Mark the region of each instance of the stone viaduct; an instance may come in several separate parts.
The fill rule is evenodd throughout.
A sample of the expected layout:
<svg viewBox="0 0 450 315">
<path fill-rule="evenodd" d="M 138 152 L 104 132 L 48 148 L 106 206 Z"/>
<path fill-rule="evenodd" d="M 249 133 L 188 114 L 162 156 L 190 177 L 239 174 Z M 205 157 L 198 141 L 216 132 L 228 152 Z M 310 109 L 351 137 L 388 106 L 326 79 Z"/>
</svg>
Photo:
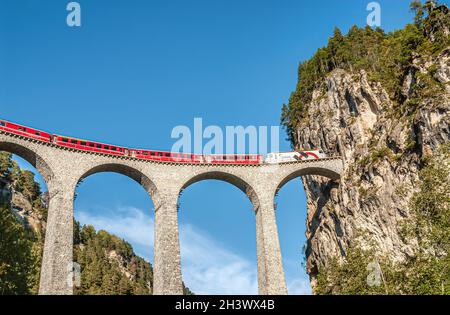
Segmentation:
<svg viewBox="0 0 450 315">
<path fill-rule="evenodd" d="M 53 144 L 37 141 L 0 130 L 0 151 L 6 151 L 17 155 L 26 160 L 38 170 L 46 182 L 50 196 L 39 292 L 41 294 L 73 294 L 71 282 L 73 259 L 73 206 L 76 187 L 81 180 L 91 175 L 102 172 L 113 172 L 122 174 L 131 178 L 137 182 L 146 190 L 153 202 L 155 210 L 154 261 L 154 294 L 182 294 L 182 282 L 178 222 L 178 200 L 182 190 L 197 182 L 210 179 L 226 181 L 242 190 L 252 202 L 255 215 L 258 265 L 258 285 L 260 295 L 287 294 L 276 222 L 274 202 L 276 193 L 285 183 L 297 177 L 307 175 L 318 175 L 327 177 L 332 180 L 339 180 L 343 167 L 341 159 L 336 158 L 272 165 L 227 165 L 166 163 L 140 160 L 129 157 L 117 157 L 64 148 Z"/>
</svg>

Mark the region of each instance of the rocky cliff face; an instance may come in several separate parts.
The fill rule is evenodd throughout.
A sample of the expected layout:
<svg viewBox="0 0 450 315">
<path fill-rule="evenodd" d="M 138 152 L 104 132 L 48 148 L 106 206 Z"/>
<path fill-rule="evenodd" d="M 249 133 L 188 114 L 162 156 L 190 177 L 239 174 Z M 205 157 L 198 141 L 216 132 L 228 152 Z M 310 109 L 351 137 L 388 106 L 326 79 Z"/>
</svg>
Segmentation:
<svg viewBox="0 0 450 315">
<path fill-rule="evenodd" d="M 35 233 L 45 234 L 46 220 L 43 216 L 43 214 L 35 209 L 32 204 L 22 193 L 12 190 L 11 193 L 11 208 L 14 213 L 19 221 L 23 223 L 26 227 L 31 229 Z M 48 194 L 44 193 L 42 196 L 42 201 L 45 205 Z"/>
<path fill-rule="evenodd" d="M 345 166 L 345 170 L 339 183 L 331 183 L 326 179 L 309 175 L 303 179 L 308 200 L 307 239 L 307 267 L 313 286 L 320 265 L 326 265 L 335 255 L 344 259 L 347 246 L 357 238 L 364 247 L 375 241 L 379 251 L 387 255 L 394 261 L 402 260 L 411 254 L 415 244 L 405 244 L 400 233 L 401 221 L 409 215 L 408 202 L 417 187 L 419 170 L 423 167 L 423 159 L 434 152 L 440 145 L 449 141 L 450 133 L 450 49 L 446 48 L 436 57 L 422 58 L 417 54 L 403 79 L 401 93 L 402 103 L 394 102 L 381 83 L 368 79 L 369 75 L 363 70 L 356 72 L 334 69 L 314 91 L 305 116 L 298 125 L 293 140 L 297 148 L 321 148 L 330 155 L 342 156 Z M 427 85 L 426 75 L 430 75 L 443 89 L 438 93 L 430 93 L 419 99 L 413 96 L 414 89 L 421 85 Z"/>
<path fill-rule="evenodd" d="M 336 29 L 327 46 L 322 48 L 309 60 L 299 66 L 299 82 L 287 105 L 283 105 L 282 120 L 295 149 L 321 148 L 330 155 L 343 157 L 345 168 L 339 183 L 333 183 L 324 178 L 309 176 L 302 178 L 308 199 L 307 239 L 307 267 L 314 288 L 319 273 L 331 266 L 336 256 L 343 263 L 350 248 L 358 247 L 375 251 L 393 262 L 410 262 L 423 250 L 413 238 L 406 238 L 402 232 L 405 219 L 413 219 L 409 208 L 411 198 L 421 185 L 420 171 L 427 165 L 426 161 L 437 152 L 438 148 L 449 142 L 450 78 L 450 11 L 447 6 L 428 1 L 423 4 L 416 2 L 412 5 L 416 13 L 415 22 L 398 31 L 386 33 L 379 29 L 352 27 L 346 36 Z"/>
<path fill-rule="evenodd" d="M 23 192 L 18 191 L 13 188 L 13 183 L 11 180 L 0 177 L 0 204 L 6 204 L 11 209 L 17 220 L 23 224 L 26 228 L 31 230 L 33 233 L 37 233 L 43 235 L 45 232 L 46 221 L 45 214 L 35 205 L 33 205 L 33 201 L 26 197 Z M 40 201 L 42 207 L 47 207 L 48 201 L 48 193 L 46 192 L 41 194 Z"/>
<path fill-rule="evenodd" d="M 327 179 L 311 176 L 303 178 L 308 201 L 307 236 L 307 267 L 313 286 L 320 265 L 326 265 L 334 255 L 343 258 L 349 244 L 358 237 L 363 246 L 374 241 L 380 251 L 395 261 L 402 260 L 411 254 L 414 244 L 405 244 L 400 235 L 401 221 L 409 215 L 408 207 L 409 199 L 417 187 L 419 172 L 423 165 L 423 157 L 434 153 L 440 145 L 449 141 L 450 133 L 450 49 L 445 49 L 436 57 L 424 59 L 416 55 L 405 77 L 401 91 L 402 104 L 392 101 L 382 84 L 369 79 L 366 71 L 353 72 L 337 69 L 330 73 L 315 91 L 308 107 L 308 113 L 298 126 L 295 145 L 299 148 L 321 148 L 330 155 L 342 156 L 345 166 L 345 170 L 339 183 L 330 183 Z M 445 88 L 443 93 L 429 95 L 419 100 L 419 104 L 412 106 L 412 91 L 423 82 L 422 74 L 430 74 Z"/>
</svg>

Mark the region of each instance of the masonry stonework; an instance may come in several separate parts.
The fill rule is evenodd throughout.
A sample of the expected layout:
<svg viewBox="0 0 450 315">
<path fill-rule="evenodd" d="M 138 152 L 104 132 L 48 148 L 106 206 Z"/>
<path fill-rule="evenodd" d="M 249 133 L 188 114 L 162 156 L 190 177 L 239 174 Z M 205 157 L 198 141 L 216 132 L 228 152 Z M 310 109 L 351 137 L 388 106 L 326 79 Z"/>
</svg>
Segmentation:
<svg viewBox="0 0 450 315">
<path fill-rule="evenodd" d="M 139 160 L 129 157 L 116 157 L 69 149 L 0 131 L 0 151 L 6 151 L 22 157 L 35 167 L 45 180 L 50 196 L 39 294 L 72 294 L 71 282 L 73 259 L 73 200 L 77 184 L 83 179 L 96 173 L 113 172 L 122 174 L 136 181 L 146 190 L 153 202 L 155 210 L 154 279 L 154 294 L 178 295 L 183 293 L 181 269 L 178 218 L 178 200 L 181 192 L 194 183 L 205 180 L 221 180 L 234 185 L 246 194 L 252 203 L 255 216 L 257 247 L 259 293 L 264 295 L 279 294 L 287 294 L 287 290 L 281 256 L 274 203 L 276 193 L 290 180 L 305 175 L 319 175 L 338 181 L 343 167 L 341 159 L 335 158 L 274 165 L 228 165 L 165 163 Z"/>
</svg>

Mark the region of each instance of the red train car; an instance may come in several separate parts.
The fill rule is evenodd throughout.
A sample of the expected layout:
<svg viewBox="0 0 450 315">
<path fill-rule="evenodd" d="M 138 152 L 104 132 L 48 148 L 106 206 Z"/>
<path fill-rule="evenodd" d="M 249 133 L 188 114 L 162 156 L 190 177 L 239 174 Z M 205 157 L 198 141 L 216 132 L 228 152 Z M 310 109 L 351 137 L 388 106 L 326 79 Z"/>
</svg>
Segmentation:
<svg viewBox="0 0 450 315">
<path fill-rule="evenodd" d="M 259 155 L 233 155 L 228 154 L 224 155 L 207 155 L 203 156 L 205 160 L 205 163 L 212 164 L 232 164 L 247 165 L 251 165 L 260 164 L 261 160 L 261 156 Z"/>
<path fill-rule="evenodd" d="M 184 163 L 196 163 L 194 164 L 202 163 L 203 160 L 201 155 L 199 155 L 188 153 L 179 153 L 163 151 L 159 151 L 136 149 L 130 149 L 130 156 L 142 159 L 165 162 Z"/>
<path fill-rule="evenodd" d="M 46 132 L 21 125 L 9 122 L 5 120 L 0 120 L 0 129 L 9 132 L 19 135 L 34 139 L 45 142 L 51 142 L 52 136 L 52 135 Z"/>
<path fill-rule="evenodd" d="M 129 156 L 129 149 L 123 147 L 85 140 L 78 139 L 59 135 L 53 135 L 53 143 L 65 147 L 76 149 L 104 154 L 108 154 L 122 156 Z"/>
</svg>

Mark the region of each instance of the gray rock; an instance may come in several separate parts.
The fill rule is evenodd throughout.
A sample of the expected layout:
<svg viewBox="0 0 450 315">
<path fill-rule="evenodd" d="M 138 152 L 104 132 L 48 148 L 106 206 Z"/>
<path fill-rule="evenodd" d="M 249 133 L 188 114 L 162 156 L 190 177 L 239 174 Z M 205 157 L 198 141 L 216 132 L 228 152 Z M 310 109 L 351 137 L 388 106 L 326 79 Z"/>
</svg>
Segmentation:
<svg viewBox="0 0 450 315">
<path fill-rule="evenodd" d="M 394 105 L 390 100 L 387 93 L 379 83 L 369 83 L 366 72 L 351 73 L 341 70 L 336 70 L 329 74 L 320 89 L 326 88 L 326 95 L 321 97 L 318 89 L 314 94 L 308 109 L 308 116 L 297 128 L 297 146 L 301 148 L 320 147 L 331 155 L 341 155 L 344 161 L 344 172 L 339 185 L 330 183 L 327 179 L 317 176 L 304 176 L 303 181 L 307 197 L 307 269 L 314 287 L 319 265 L 327 265 L 332 257 L 344 257 L 348 245 L 354 241 L 359 231 L 368 231 L 371 237 L 358 240 L 364 245 L 374 241 L 380 251 L 395 261 L 401 261 L 411 254 L 415 244 L 405 244 L 400 236 L 400 223 L 409 215 L 408 204 L 412 195 L 417 188 L 418 174 L 422 166 L 421 157 L 431 154 L 442 144 L 449 141 L 450 77 L 449 50 L 446 50 L 431 62 L 416 61 L 414 67 L 425 73 L 433 64 L 437 69 L 434 76 L 446 86 L 446 93 L 420 104 L 419 108 L 410 118 L 399 115 L 393 115 Z M 403 95 L 409 97 L 414 79 L 412 69 L 403 84 Z"/>
</svg>

